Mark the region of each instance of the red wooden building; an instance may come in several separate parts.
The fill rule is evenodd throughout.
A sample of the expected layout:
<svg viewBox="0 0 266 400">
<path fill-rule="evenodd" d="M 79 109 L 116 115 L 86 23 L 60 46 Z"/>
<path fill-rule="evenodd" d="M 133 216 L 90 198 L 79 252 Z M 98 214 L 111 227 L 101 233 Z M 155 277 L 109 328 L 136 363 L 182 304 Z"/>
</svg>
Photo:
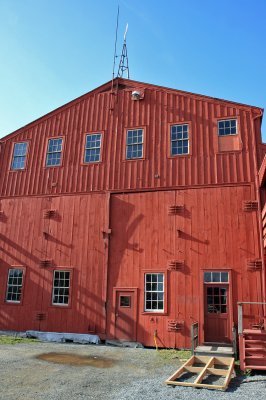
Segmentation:
<svg viewBox="0 0 266 400">
<path fill-rule="evenodd" d="M 265 283 L 259 172 L 266 148 L 261 141 L 262 109 L 246 105 L 129 80 L 117 78 L 36 120 L 1 140 L 0 175 L 0 330 L 33 330 L 98 334 L 103 339 L 129 339 L 153 347 L 155 331 L 159 347 L 190 348 L 190 327 L 193 322 L 199 322 L 199 342 L 232 342 L 232 329 L 237 324 L 237 301 L 265 302 Z M 264 322 L 259 306 L 247 306 L 245 317 L 249 327 Z"/>
</svg>

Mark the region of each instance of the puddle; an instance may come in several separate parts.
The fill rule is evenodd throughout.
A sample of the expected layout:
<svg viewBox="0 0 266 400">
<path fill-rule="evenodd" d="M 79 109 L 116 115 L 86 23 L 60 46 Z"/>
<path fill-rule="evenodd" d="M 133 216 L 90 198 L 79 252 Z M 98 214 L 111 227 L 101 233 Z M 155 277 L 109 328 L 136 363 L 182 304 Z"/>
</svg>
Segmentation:
<svg viewBox="0 0 266 400">
<path fill-rule="evenodd" d="M 115 362 L 114 360 L 96 356 L 84 356 L 75 354 L 67 353 L 60 353 L 52 352 L 50 353 L 45 353 L 41 354 L 36 357 L 37 359 L 59 364 L 65 364 L 73 366 L 89 366 L 97 368 L 110 368 L 114 366 Z"/>
</svg>

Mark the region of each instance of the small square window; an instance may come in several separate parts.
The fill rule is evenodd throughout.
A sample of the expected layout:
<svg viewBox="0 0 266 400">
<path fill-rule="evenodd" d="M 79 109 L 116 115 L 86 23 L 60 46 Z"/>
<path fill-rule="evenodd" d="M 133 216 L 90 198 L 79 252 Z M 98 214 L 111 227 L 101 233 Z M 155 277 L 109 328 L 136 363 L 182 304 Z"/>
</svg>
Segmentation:
<svg viewBox="0 0 266 400">
<path fill-rule="evenodd" d="M 56 138 L 54 139 L 49 139 L 48 142 L 47 152 L 46 161 L 46 166 L 57 166 L 61 165 L 62 146 L 63 140 L 62 138 Z"/>
<path fill-rule="evenodd" d="M 85 149 L 84 162 L 87 163 L 99 162 L 101 158 L 101 150 L 102 134 L 98 133 L 96 134 L 90 134 L 86 136 Z"/>
<path fill-rule="evenodd" d="M 12 162 L 11 167 L 12 170 L 21 170 L 25 169 L 26 157 L 27 153 L 27 149 L 28 143 L 24 142 L 20 142 L 22 143 L 15 143 L 14 145 Z"/>
<path fill-rule="evenodd" d="M 235 119 L 230 119 L 226 120 L 222 120 L 218 121 L 218 132 L 219 136 L 222 136 L 233 135 L 237 134 L 237 120 Z"/>
<path fill-rule="evenodd" d="M 143 158 L 143 129 L 137 129 L 133 130 L 127 130 L 126 147 L 126 159 L 134 159 Z"/>
<path fill-rule="evenodd" d="M 120 307 L 131 307 L 131 296 L 120 296 Z"/>
</svg>

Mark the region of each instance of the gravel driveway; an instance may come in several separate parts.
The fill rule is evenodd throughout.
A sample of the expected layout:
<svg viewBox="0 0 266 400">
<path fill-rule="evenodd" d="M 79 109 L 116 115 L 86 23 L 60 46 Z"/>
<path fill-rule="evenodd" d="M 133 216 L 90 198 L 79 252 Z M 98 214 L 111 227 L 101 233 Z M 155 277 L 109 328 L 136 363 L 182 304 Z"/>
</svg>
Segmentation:
<svg viewBox="0 0 266 400">
<path fill-rule="evenodd" d="M 206 400 L 233 399 L 249 400 L 253 399 L 260 400 L 266 400 L 266 374 L 247 377 L 237 377 L 232 380 L 226 393 L 212 390 L 168 386 L 163 383 L 180 365 L 179 360 L 164 360 L 156 350 L 142 349 L 118 348 L 105 346 L 65 344 L 36 342 L 36 343 L 22 343 L 14 345 L 0 345 L 0 400 L 70 400 L 92 399 L 103 400 L 107 399 L 120 400 L 186 400 Z"/>
</svg>

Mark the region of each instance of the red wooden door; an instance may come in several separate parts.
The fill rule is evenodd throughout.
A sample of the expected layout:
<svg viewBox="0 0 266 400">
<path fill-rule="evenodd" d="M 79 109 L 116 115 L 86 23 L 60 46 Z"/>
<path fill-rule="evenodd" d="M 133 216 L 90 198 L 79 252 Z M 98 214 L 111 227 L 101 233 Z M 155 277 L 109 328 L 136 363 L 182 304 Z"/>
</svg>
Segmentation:
<svg viewBox="0 0 266 400">
<path fill-rule="evenodd" d="M 205 342 L 214 342 L 223 343 L 230 342 L 230 334 L 229 311 L 229 285 L 227 284 L 211 283 L 213 284 L 205 284 L 204 296 L 205 306 L 205 317 L 204 332 Z"/>
<path fill-rule="evenodd" d="M 134 291 L 126 290 L 116 290 L 116 297 L 115 320 L 115 339 L 122 339 L 132 341 L 136 341 L 136 322 L 135 318 L 136 314 L 136 302 L 135 295 Z"/>
</svg>

